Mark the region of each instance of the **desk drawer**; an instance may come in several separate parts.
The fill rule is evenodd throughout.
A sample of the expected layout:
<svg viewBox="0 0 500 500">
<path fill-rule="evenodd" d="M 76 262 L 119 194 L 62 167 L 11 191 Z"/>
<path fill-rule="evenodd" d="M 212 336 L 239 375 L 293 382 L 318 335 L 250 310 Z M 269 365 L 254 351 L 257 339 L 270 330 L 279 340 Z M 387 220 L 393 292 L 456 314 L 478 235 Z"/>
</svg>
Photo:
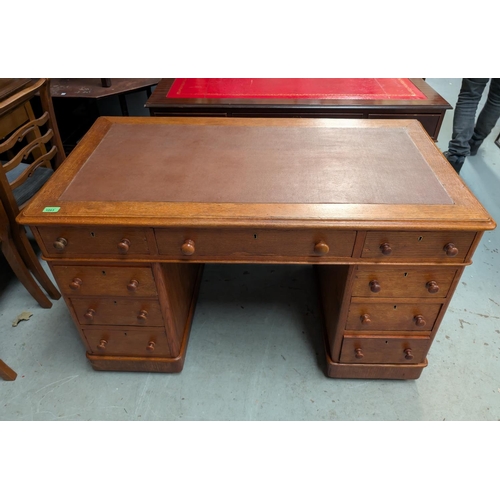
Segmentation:
<svg viewBox="0 0 500 500">
<path fill-rule="evenodd" d="M 148 255 L 150 251 L 145 230 L 133 228 L 105 228 L 99 227 L 95 228 L 89 227 L 85 228 L 79 227 L 39 227 L 37 228 L 49 256 L 101 255 L 122 257 L 144 255 Z"/>
<path fill-rule="evenodd" d="M 93 354 L 125 356 L 172 356 L 165 332 L 162 328 L 151 328 L 149 329 L 126 329 L 121 330 L 101 329 L 84 329 L 83 331 Z"/>
<path fill-rule="evenodd" d="M 280 230 L 258 229 L 251 230 L 235 229 L 226 230 L 208 229 L 156 229 L 155 232 L 159 253 L 177 258 L 200 259 L 223 258 L 229 260 L 239 260 L 251 257 L 308 257 L 322 259 L 351 256 L 356 235 L 356 231 L 300 230 Z"/>
<path fill-rule="evenodd" d="M 346 330 L 392 330 L 431 331 L 442 306 L 440 303 L 375 303 L 371 302 L 363 303 L 352 303 L 350 305 L 346 326 Z"/>
<path fill-rule="evenodd" d="M 66 266 L 54 264 L 51 268 L 57 282 L 62 292 L 68 296 L 77 296 L 90 295 L 120 297 L 156 297 L 157 293 L 151 267 L 121 267 L 99 266 Z"/>
<path fill-rule="evenodd" d="M 164 323 L 159 303 L 152 300 L 102 299 L 98 298 L 94 299 L 86 298 L 72 298 L 71 301 L 76 315 L 80 324 L 85 325 L 112 325 L 135 326 L 163 326 Z"/>
<path fill-rule="evenodd" d="M 390 232 L 374 231 L 367 234 L 361 257 L 387 261 L 400 260 L 429 259 L 448 262 L 452 261 L 463 262 L 475 237 L 475 232 Z"/>
<path fill-rule="evenodd" d="M 352 296 L 357 297 L 371 297 L 375 298 L 392 297 L 408 297 L 429 298 L 433 297 L 446 298 L 457 271 L 457 268 L 441 267 L 424 268 L 420 267 L 400 267 L 396 268 L 384 266 L 378 267 L 359 266 L 355 272 Z"/>
<path fill-rule="evenodd" d="M 391 363 L 414 364 L 424 362 L 431 343 L 430 337 L 414 337 L 408 336 L 396 337 L 398 336 L 375 337 L 368 335 L 363 336 L 357 335 L 345 335 L 343 339 L 340 362 L 345 363 L 379 363 L 386 364 Z"/>
</svg>

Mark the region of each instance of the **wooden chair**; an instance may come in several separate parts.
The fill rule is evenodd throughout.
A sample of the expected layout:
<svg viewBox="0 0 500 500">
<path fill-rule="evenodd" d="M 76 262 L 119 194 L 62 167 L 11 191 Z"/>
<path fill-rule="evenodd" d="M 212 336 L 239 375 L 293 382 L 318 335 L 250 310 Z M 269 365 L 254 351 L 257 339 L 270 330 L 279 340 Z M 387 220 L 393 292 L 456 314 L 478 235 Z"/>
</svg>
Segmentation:
<svg viewBox="0 0 500 500">
<path fill-rule="evenodd" d="M 22 261 L 52 299 L 59 299 L 61 295 L 43 269 L 27 237 L 25 228 L 16 223 L 16 219 L 20 209 L 37 193 L 65 158 L 55 118 L 49 87 L 50 83 L 48 79 L 37 79 L 23 85 L 21 89 L 6 93 L 0 101 L 0 145 L 0 200 L 10 226 L 10 237 L 13 242 Z M 27 282 L 24 275 L 25 282 L 20 279 L 29 291 L 42 307 L 51 307 L 51 303 L 40 290 Z M 30 102 L 37 93 L 40 97 L 41 112 L 37 117 Z M 16 257 L 15 262 L 19 271 L 20 262 Z M 10 250 L 12 256 L 12 250 L 9 244 L 3 244 Z M 14 270 L 19 277 L 18 271 Z M 12 266 L 12 261 L 8 262 Z"/>
<path fill-rule="evenodd" d="M 6 381 L 14 381 L 17 377 L 17 373 L 14 371 L 0 359 L 0 378 L 1 378 Z"/>
<path fill-rule="evenodd" d="M 0 247 L 5 258 L 15 274 L 28 291 L 43 308 L 49 308 L 53 305 L 37 284 L 32 275 L 14 240 L 9 221 L 2 204 L 0 204 Z M 38 273 L 33 273 L 42 286 L 49 292 L 52 298 L 57 299 L 60 295 L 41 266 L 37 257 L 24 231 L 19 236 L 19 240 L 24 243 L 24 254 L 29 256 L 29 258 L 40 266 Z"/>
<path fill-rule="evenodd" d="M 1 197 L 10 219 L 9 206 L 17 206 L 17 211 L 36 193 L 65 158 L 64 152 L 57 125 L 53 108 L 48 79 L 39 79 L 30 85 L 12 93 L 0 100 L 0 134 L 4 137 L 0 143 L 0 153 L 3 157 L 2 171 L 6 174 L 0 177 L 4 190 L 11 193 Z M 39 116 L 35 116 L 30 100 L 39 93 L 42 112 Z"/>
</svg>

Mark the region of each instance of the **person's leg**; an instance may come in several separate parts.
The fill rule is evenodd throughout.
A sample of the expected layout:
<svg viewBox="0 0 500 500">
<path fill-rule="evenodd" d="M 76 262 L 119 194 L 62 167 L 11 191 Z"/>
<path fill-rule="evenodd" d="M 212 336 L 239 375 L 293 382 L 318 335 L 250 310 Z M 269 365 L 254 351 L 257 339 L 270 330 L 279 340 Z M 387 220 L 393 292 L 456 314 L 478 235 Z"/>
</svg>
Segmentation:
<svg viewBox="0 0 500 500">
<path fill-rule="evenodd" d="M 475 118 L 478 105 L 485 87 L 489 80 L 488 78 L 476 79 L 463 78 L 461 88 L 455 109 L 453 121 L 453 128 L 452 137 L 448 146 L 448 150 L 444 154 L 458 173 L 464 162 L 466 156 L 470 155 L 470 148 L 469 143 L 474 131 Z"/>
<path fill-rule="evenodd" d="M 470 141 L 470 154 L 475 155 L 482 142 L 488 136 L 500 117 L 500 78 L 495 78 L 491 80 L 487 101 L 480 114 L 476 123 L 472 137 Z"/>
<path fill-rule="evenodd" d="M 467 156 L 469 153 L 469 141 L 473 135 L 476 113 L 478 105 L 485 87 L 489 79 L 473 79 L 463 78 L 462 84 L 454 114 L 452 138 L 449 144 L 448 151 L 458 156 Z"/>
</svg>

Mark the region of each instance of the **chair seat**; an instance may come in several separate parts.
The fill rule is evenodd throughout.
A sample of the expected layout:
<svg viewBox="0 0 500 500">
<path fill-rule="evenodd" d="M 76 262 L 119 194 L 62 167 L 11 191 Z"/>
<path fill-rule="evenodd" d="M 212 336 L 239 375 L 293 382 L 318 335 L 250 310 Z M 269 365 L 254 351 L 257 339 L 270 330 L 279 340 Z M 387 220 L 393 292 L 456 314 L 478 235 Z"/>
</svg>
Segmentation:
<svg viewBox="0 0 500 500">
<path fill-rule="evenodd" d="M 54 172 L 52 169 L 38 166 L 23 184 L 17 188 L 13 190 L 14 197 L 18 206 L 21 206 L 35 195 L 47 181 Z M 29 165 L 28 165 L 22 163 L 9 172 L 5 173 L 9 182 L 13 182 Z"/>
</svg>

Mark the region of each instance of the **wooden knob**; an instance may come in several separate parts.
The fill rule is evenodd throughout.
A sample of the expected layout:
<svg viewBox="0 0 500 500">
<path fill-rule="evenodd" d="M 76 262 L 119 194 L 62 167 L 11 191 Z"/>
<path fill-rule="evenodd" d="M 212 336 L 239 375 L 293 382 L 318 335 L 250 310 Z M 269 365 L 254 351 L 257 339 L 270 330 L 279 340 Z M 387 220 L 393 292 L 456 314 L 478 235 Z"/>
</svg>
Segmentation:
<svg viewBox="0 0 500 500">
<path fill-rule="evenodd" d="M 314 247 L 314 252 L 319 255 L 326 255 L 329 251 L 329 247 L 325 242 L 321 240 L 322 241 L 317 242 Z"/>
<path fill-rule="evenodd" d="M 439 287 L 436 281 L 430 281 L 426 283 L 426 288 L 427 288 L 429 293 L 436 293 L 439 291 Z"/>
<path fill-rule="evenodd" d="M 148 312 L 145 310 L 141 310 L 137 317 L 138 320 L 141 321 L 145 321 L 147 320 Z"/>
<path fill-rule="evenodd" d="M 155 343 L 154 341 L 150 341 L 147 346 L 146 349 L 146 350 L 152 352 L 150 351 L 154 351 L 155 347 Z"/>
<path fill-rule="evenodd" d="M 107 341 L 103 339 L 102 338 L 97 346 L 97 348 L 100 350 L 105 350 L 107 343 Z"/>
<path fill-rule="evenodd" d="M 88 309 L 87 310 L 85 314 L 84 312 L 84 317 L 89 320 L 94 320 L 95 310 L 90 308 Z"/>
<path fill-rule="evenodd" d="M 371 323 L 371 319 L 369 314 L 364 314 L 360 316 L 361 323 L 363 324 L 367 324 Z"/>
<path fill-rule="evenodd" d="M 458 253 L 458 248 L 452 243 L 447 243 L 443 248 L 447 256 L 451 257 L 455 257 Z"/>
<path fill-rule="evenodd" d="M 195 244 L 193 240 L 187 238 L 181 248 L 182 253 L 185 255 L 193 255 L 195 252 Z"/>
<path fill-rule="evenodd" d="M 131 292 L 135 292 L 137 290 L 139 283 L 137 280 L 133 279 L 131 279 L 129 283 L 127 285 L 127 290 Z"/>
<path fill-rule="evenodd" d="M 128 252 L 131 244 L 130 240 L 129 240 L 125 238 L 119 242 L 117 246 L 120 253 L 124 254 Z"/>
<path fill-rule="evenodd" d="M 65 238 L 59 237 L 54 241 L 53 246 L 56 249 L 61 251 L 64 250 L 68 243 L 68 242 Z"/>
<path fill-rule="evenodd" d="M 355 351 L 355 356 L 357 359 L 361 359 L 365 356 L 364 355 L 361 348 L 356 348 Z"/>
<path fill-rule="evenodd" d="M 74 290 L 79 290 L 83 282 L 82 281 L 80 278 L 74 278 L 70 284 L 69 285 L 70 288 Z"/>
<path fill-rule="evenodd" d="M 369 285 L 371 292 L 376 293 L 380 292 L 381 288 L 381 286 L 377 280 L 373 280 L 369 282 Z"/>
<path fill-rule="evenodd" d="M 380 249 L 383 255 L 389 255 L 392 253 L 392 249 L 389 243 L 382 243 L 384 244 L 380 245 Z"/>
<path fill-rule="evenodd" d="M 417 315 L 414 317 L 414 321 L 417 327 L 422 327 L 426 325 L 426 322 L 423 316 L 421 315 Z"/>
<path fill-rule="evenodd" d="M 412 360 L 414 357 L 412 353 L 412 349 L 410 348 L 408 348 L 404 350 L 405 355 L 405 359 L 410 360 Z"/>
</svg>

